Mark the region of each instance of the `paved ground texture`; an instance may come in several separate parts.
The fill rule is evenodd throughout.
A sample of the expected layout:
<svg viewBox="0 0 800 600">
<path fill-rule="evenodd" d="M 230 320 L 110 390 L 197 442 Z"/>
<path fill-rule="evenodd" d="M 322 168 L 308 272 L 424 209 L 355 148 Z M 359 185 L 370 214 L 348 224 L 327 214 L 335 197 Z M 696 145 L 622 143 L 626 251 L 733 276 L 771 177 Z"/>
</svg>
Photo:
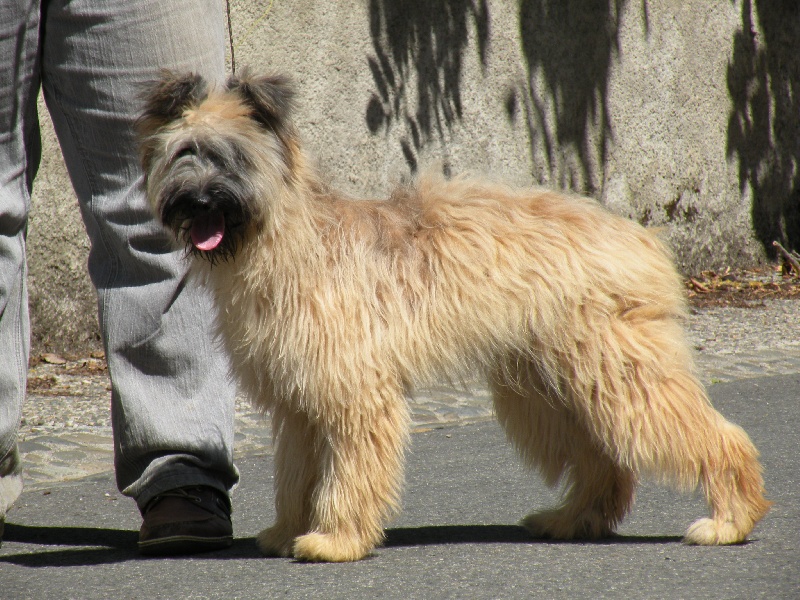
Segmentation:
<svg viewBox="0 0 800 600">
<path fill-rule="evenodd" d="M 256 453 L 239 459 L 244 481 L 233 495 L 236 542 L 230 550 L 190 558 L 142 559 L 134 548 L 139 521 L 131 502 L 117 493 L 110 473 L 25 493 L 11 514 L 0 556 L 0 594 L 4 598 L 322 598 L 343 599 L 518 598 L 797 599 L 800 588 L 800 459 L 797 454 L 800 376 L 790 375 L 723 383 L 711 387 L 712 400 L 727 417 L 743 425 L 761 451 L 767 488 L 774 507 L 745 544 L 728 547 L 692 547 L 681 544 L 680 537 L 690 521 L 706 513 L 698 495 L 681 495 L 651 484 L 641 487 L 633 513 L 624 522 L 617 538 L 596 542 L 558 542 L 531 539 L 515 524 L 526 512 L 552 505 L 557 496 L 519 466 L 495 422 L 443 425 L 413 435 L 403 512 L 387 531 L 387 543 L 369 558 L 354 564 L 302 564 L 289 559 L 260 558 L 253 537 L 274 518 L 271 487 L 272 456 Z"/>
</svg>

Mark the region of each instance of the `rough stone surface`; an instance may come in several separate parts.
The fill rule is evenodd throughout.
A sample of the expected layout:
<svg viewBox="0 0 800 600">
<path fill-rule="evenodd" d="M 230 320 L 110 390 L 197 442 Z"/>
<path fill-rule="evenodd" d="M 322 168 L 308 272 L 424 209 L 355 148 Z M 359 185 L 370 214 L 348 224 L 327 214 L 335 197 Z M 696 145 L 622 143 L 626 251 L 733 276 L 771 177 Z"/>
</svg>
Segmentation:
<svg viewBox="0 0 800 600">
<path fill-rule="evenodd" d="M 569 188 L 595 196 L 614 211 L 663 230 L 683 271 L 762 263 L 776 238 L 790 248 L 800 246 L 797 163 L 800 158 L 800 51 L 800 9 L 792 3 L 719 0 L 700 2 L 605 0 L 465 0 L 457 2 L 418 0 L 344 0 L 340 2 L 231 0 L 236 65 L 291 73 L 298 87 L 298 125 L 308 149 L 336 185 L 356 196 L 378 196 L 415 170 L 438 167 L 454 173 L 472 170 L 522 185 L 538 184 Z M 88 246 L 56 144 L 45 120 L 44 159 L 36 185 L 30 232 L 30 275 L 35 350 L 98 347 L 95 300 L 84 268 Z"/>
</svg>

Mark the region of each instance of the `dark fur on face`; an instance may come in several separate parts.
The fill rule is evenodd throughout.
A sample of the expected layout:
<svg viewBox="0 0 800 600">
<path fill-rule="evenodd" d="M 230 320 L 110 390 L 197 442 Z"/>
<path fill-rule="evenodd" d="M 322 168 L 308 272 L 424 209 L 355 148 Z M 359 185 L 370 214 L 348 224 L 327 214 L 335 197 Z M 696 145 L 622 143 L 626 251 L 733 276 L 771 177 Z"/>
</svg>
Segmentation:
<svg viewBox="0 0 800 600">
<path fill-rule="evenodd" d="M 208 86 L 200 75 L 193 73 L 179 75 L 166 70 L 162 70 L 160 79 L 147 88 L 142 95 L 144 102 L 144 109 L 136 124 L 136 129 L 139 137 L 141 157 L 145 174 L 149 171 L 150 162 L 157 149 L 155 145 L 156 139 L 153 134 L 166 126 L 171 122 L 180 119 L 187 108 L 197 105 L 207 98 Z"/>
<path fill-rule="evenodd" d="M 281 75 L 255 77 L 251 75 L 249 69 L 243 69 L 240 76 L 234 75 L 228 79 L 227 88 L 232 91 L 236 91 L 250 106 L 253 111 L 253 117 L 266 128 L 272 131 L 278 136 L 283 137 L 291 133 L 289 116 L 294 104 L 294 92 L 288 79 Z"/>
<path fill-rule="evenodd" d="M 163 224 L 185 243 L 187 251 L 213 262 L 233 258 L 245 233 L 247 224 L 253 220 L 252 202 L 248 201 L 255 193 L 246 175 L 250 168 L 244 157 L 220 140 L 208 139 L 202 143 L 190 143 L 178 150 L 172 163 L 170 182 L 163 190 L 158 203 Z M 200 220 L 208 221 L 221 218 L 225 224 L 221 243 L 209 252 L 196 246 L 192 236 L 192 230 Z"/>
<path fill-rule="evenodd" d="M 143 166 L 146 174 L 148 193 L 161 221 L 191 253 L 215 263 L 233 258 L 249 226 L 259 221 L 254 198 L 258 192 L 253 186 L 253 151 L 266 151 L 264 133 L 269 133 L 287 171 L 291 171 L 290 139 L 293 133 L 288 116 L 291 108 L 293 92 L 287 80 L 281 77 L 254 77 L 244 70 L 241 75 L 230 78 L 222 91 L 225 97 L 209 99 L 208 84 L 196 74 L 176 75 L 166 72 L 145 96 L 145 109 L 138 123 Z M 205 102 L 216 103 L 218 107 L 227 102 L 225 110 L 241 113 L 243 124 L 229 128 L 217 122 L 196 116 L 203 111 Z M 254 141 L 253 131 L 258 132 L 258 140 Z"/>
</svg>

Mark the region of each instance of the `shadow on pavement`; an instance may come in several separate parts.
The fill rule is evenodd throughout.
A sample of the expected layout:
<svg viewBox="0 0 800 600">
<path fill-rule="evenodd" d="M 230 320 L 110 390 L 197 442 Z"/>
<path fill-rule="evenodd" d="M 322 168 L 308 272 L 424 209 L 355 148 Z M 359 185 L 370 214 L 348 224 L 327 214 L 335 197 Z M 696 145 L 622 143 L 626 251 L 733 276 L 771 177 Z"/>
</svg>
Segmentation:
<svg viewBox="0 0 800 600">
<path fill-rule="evenodd" d="M 546 538 L 533 538 L 522 526 L 510 525 L 448 525 L 446 526 L 430 526 L 388 529 L 386 535 L 385 547 L 394 547 L 455 544 L 465 543 L 488 544 L 508 543 L 585 544 L 599 545 L 618 544 L 652 544 L 681 543 L 682 536 L 641 536 L 619 535 L 597 540 L 554 540 Z"/>
<path fill-rule="evenodd" d="M 115 548 L 128 548 L 135 545 L 138 538 L 138 531 L 85 527 L 62 527 L 18 525 L 7 522 L 3 539 L 4 541 L 53 546 L 63 545 L 74 546 L 101 546 Z"/>
<path fill-rule="evenodd" d="M 29 550 L 0 557 L 0 563 L 7 563 L 34 568 L 84 566 L 116 563 L 137 560 L 159 560 L 184 559 L 188 557 L 159 558 L 155 559 L 139 556 L 136 546 L 138 531 L 81 527 L 48 527 L 7 524 L 3 541 L 47 547 L 58 546 L 68 546 L 73 547 L 56 550 Z M 599 540 L 585 540 L 565 541 L 532 538 L 522 527 L 507 525 L 445 525 L 387 529 L 384 548 L 461 544 L 586 544 L 597 545 L 620 544 L 681 544 L 681 536 L 616 536 Z M 226 550 L 194 555 L 189 558 L 200 560 L 263 559 L 256 546 L 254 537 L 236 539 L 232 547 Z"/>
<path fill-rule="evenodd" d="M 18 525 L 6 523 L 3 541 L 43 546 L 34 550 L 27 548 L 22 552 L 0 556 L 0 563 L 7 563 L 30 567 L 63 567 L 107 564 L 138 560 L 165 560 L 165 558 L 154 558 L 140 556 L 137 549 L 138 531 L 82 527 L 53 527 Z M 193 555 L 192 558 L 227 559 L 262 558 L 256 546 L 254 538 L 235 539 L 232 547 L 222 551 Z M 54 546 L 68 546 L 72 548 L 49 550 Z"/>
</svg>

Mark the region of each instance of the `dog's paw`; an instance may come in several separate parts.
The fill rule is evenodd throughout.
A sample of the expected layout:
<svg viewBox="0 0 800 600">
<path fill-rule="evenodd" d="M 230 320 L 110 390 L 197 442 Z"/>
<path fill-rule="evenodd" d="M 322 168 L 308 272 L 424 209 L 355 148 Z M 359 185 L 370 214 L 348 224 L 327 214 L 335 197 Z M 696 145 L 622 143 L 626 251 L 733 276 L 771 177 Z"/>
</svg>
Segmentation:
<svg viewBox="0 0 800 600">
<path fill-rule="evenodd" d="M 334 536 L 329 534 L 315 533 L 310 533 L 296 538 L 294 542 L 294 557 L 299 560 L 315 562 L 347 562 L 360 560 L 368 555 L 370 548 L 367 548 L 357 540 L 342 536 Z"/>
<path fill-rule="evenodd" d="M 555 537 L 550 529 L 552 529 L 549 516 L 551 511 L 544 513 L 534 513 L 530 514 L 521 520 L 519 524 L 523 527 L 535 538 L 545 538 L 547 539 Z"/>
<path fill-rule="evenodd" d="M 585 513 L 577 517 L 563 510 L 550 510 L 529 514 L 520 523 L 533 537 L 551 539 L 600 539 L 615 535 L 613 529 L 599 514 L 591 513 Z"/>
<path fill-rule="evenodd" d="M 740 531 L 733 522 L 727 521 L 718 521 L 708 518 L 701 518 L 693 523 L 688 529 L 683 540 L 685 544 L 696 545 L 723 545 L 740 543 L 745 540 L 746 534 Z"/>
<path fill-rule="evenodd" d="M 256 540 L 260 552 L 266 556 L 273 557 L 291 557 L 293 554 L 294 537 L 286 534 L 285 530 L 278 526 L 273 526 L 260 532 Z"/>
</svg>

